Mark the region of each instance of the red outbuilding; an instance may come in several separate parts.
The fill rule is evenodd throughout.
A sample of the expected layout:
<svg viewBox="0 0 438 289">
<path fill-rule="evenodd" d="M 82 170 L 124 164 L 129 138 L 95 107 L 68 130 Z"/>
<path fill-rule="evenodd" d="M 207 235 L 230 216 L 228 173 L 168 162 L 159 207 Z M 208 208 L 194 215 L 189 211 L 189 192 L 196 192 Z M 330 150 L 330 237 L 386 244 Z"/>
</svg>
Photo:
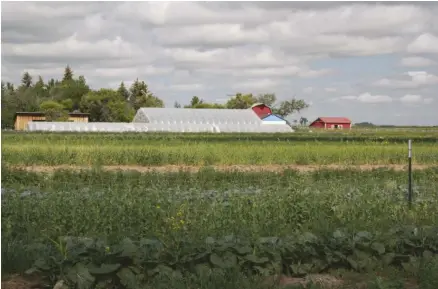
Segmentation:
<svg viewBox="0 0 438 289">
<path fill-rule="evenodd" d="M 334 129 L 350 129 L 351 127 L 351 120 L 347 118 L 343 117 L 319 117 L 308 126 L 311 127 L 315 128 Z"/>
<path fill-rule="evenodd" d="M 273 113 L 270 107 L 262 103 L 255 103 L 255 104 L 251 106 L 251 108 L 261 119 Z"/>
</svg>

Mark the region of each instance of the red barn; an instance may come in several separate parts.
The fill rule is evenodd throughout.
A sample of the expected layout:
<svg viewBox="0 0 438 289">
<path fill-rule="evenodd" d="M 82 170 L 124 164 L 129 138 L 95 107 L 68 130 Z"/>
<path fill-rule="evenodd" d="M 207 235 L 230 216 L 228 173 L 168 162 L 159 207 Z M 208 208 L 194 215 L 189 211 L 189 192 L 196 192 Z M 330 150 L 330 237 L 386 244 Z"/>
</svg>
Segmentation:
<svg viewBox="0 0 438 289">
<path fill-rule="evenodd" d="M 315 128 L 334 129 L 350 129 L 351 127 L 351 120 L 347 118 L 343 117 L 319 117 L 308 126 L 311 127 Z"/>
<path fill-rule="evenodd" d="M 256 103 L 250 107 L 260 118 L 263 118 L 273 113 L 270 107 L 262 103 Z"/>
</svg>

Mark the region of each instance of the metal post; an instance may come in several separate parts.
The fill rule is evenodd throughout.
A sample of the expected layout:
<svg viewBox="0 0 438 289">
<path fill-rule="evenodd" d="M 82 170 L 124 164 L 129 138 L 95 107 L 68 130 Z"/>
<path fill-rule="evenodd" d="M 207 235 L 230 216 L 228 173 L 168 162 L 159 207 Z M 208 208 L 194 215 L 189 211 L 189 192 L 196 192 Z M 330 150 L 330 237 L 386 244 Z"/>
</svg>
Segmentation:
<svg viewBox="0 0 438 289">
<path fill-rule="evenodd" d="M 408 144 L 408 200 L 409 208 L 413 207 L 412 206 L 412 143 L 411 139 L 409 139 Z"/>
</svg>

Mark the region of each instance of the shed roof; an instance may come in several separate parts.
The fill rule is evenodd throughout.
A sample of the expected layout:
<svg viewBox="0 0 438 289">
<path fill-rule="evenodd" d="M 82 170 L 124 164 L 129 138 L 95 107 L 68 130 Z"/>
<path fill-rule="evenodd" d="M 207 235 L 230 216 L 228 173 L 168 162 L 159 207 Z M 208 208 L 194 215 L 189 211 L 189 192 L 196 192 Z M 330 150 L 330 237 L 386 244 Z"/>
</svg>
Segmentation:
<svg viewBox="0 0 438 289">
<path fill-rule="evenodd" d="M 17 117 L 18 116 L 36 116 L 36 117 L 40 116 L 44 116 L 46 114 L 43 112 L 16 112 L 14 116 L 14 121 Z M 71 112 L 67 114 L 70 116 L 78 116 L 76 117 L 83 116 L 88 116 L 91 114 L 87 113 L 75 112 Z"/>
<path fill-rule="evenodd" d="M 325 123 L 351 123 L 351 120 L 345 117 L 320 117 L 316 120 L 320 120 Z"/>
</svg>

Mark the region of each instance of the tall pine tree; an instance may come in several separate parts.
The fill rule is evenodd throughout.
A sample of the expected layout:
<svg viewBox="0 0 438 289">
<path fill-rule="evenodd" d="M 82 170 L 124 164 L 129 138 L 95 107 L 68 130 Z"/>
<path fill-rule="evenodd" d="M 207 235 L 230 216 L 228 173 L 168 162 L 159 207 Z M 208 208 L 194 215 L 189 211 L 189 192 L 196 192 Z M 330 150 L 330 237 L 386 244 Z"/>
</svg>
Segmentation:
<svg viewBox="0 0 438 289">
<path fill-rule="evenodd" d="M 64 83 L 68 82 L 72 80 L 73 80 L 73 72 L 69 65 L 67 65 L 65 69 L 64 74 L 62 81 Z"/>
</svg>

